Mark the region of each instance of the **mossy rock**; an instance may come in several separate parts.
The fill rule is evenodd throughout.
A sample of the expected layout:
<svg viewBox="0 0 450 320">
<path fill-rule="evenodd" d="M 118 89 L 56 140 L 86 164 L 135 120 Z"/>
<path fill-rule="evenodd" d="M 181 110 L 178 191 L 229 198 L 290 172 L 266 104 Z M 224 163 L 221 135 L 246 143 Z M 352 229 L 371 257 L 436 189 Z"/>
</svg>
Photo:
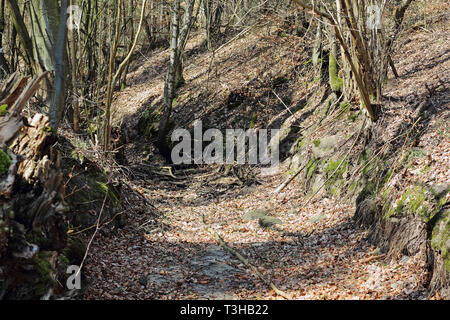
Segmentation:
<svg viewBox="0 0 450 320">
<path fill-rule="evenodd" d="M 312 158 L 314 159 L 310 159 L 306 167 L 306 181 L 309 181 L 316 173 L 317 168 L 320 160 Z"/>
<path fill-rule="evenodd" d="M 79 238 L 75 237 L 69 237 L 68 239 L 66 248 L 63 250 L 63 254 L 66 260 L 66 262 L 70 265 L 80 265 L 84 256 L 86 251 L 86 247 L 82 241 Z"/>
<path fill-rule="evenodd" d="M 321 158 L 329 156 L 335 152 L 338 146 L 341 139 L 342 138 L 338 135 L 332 135 L 334 136 L 329 136 L 318 139 L 313 141 L 312 151 L 315 157 L 317 158 Z"/>
<path fill-rule="evenodd" d="M 258 219 L 258 221 L 259 225 L 263 228 L 268 228 L 272 227 L 277 224 L 282 224 L 283 222 L 279 219 L 275 217 L 269 216 L 265 216 Z"/>
<path fill-rule="evenodd" d="M 249 211 L 244 214 L 242 218 L 245 222 L 246 221 L 256 220 L 260 218 L 268 216 L 267 215 L 267 211 L 262 209 L 259 209 L 255 210 Z"/>
<path fill-rule="evenodd" d="M 4 152 L 1 148 L 0 151 L 0 176 L 2 176 L 6 174 L 12 162 L 11 159 L 6 152 Z"/>
<path fill-rule="evenodd" d="M 450 236 L 449 238 L 450 232 L 450 211 L 446 209 L 441 215 L 437 221 L 432 231 L 432 238 L 431 242 L 432 248 L 440 253 L 445 262 L 445 265 L 447 272 L 450 272 Z"/>
<path fill-rule="evenodd" d="M 447 194 L 450 190 L 448 186 L 430 187 L 432 188 L 425 187 L 420 184 L 418 184 L 405 190 L 398 201 L 393 206 L 387 201 L 388 190 L 383 191 L 383 199 L 386 199 L 383 208 L 386 218 L 397 217 L 403 217 L 409 215 L 414 215 L 420 217 L 423 222 L 427 223 L 432 220 L 445 204 Z"/>
<path fill-rule="evenodd" d="M 303 157 L 300 153 L 296 153 L 291 159 L 291 160 L 289 168 L 291 172 L 289 172 L 289 175 L 293 174 L 293 173 L 301 167 L 303 159 Z"/>
<path fill-rule="evenodd" d="M 101 173 L 91 170 L 91 171 L 74 176 L 70 181 L 68 193 L 71 195 L 67 197 L 67 200 L 72 207 L 76 209 L 73 214 L 73 219 L 70 220 L 75 226 L 88 227 L 95 223 L 97 217 L 96 213 L 100 212 L 104 198 L 107 196 L 107 200 L 105 204 L 104 213 L 104 217 L 111 217 L 117 212 L 121 210 L 120 196 L 116 190 L 106 184 L 106 179 Z M 75 190 L 72 192 L 69 190 Z"/>
<path fill-rule="evenodd" d="M 38 283 L 34 287 L 34 291 L 36 295 L 40 296 L 45 294 L 51 288 L 56 284 L 56 271 L 52 267 L 50 261 L 52 253 L 48 251 L 41 251 L 35 258 L 35 264 L 34 262 L 35 269 L 38 274 Z"/>
<path fill-rule="evenodd" d="M 348 163 L 346 159 L 338 159 L 336 160 L 330 159 L 324 168 L 324 172 L 327 174 L 327 178 L 331 178 L 331 180 L 336 180 L 339 178 L 341 178 L 347 169 Z"/>
<path fill-rule="evenodd" d="M 334 92 L 342 92 L 343 86 L 343 79 L 338 76 L 338 71 L 337 60 L 335 56 L 331 54 L 329 54 L 329 82 L 331 87 Z"/>
<path fill-rule="evenodd" d="M 158 116 L 155 111 L 153 106 L 149 106 L 142 114 L 138 122 L 138 129 L 139 133 L 145 135 L 146 137 L 150 137 L 157 132 L 158 132 L 159 128 L 159 123 Z"/>
<path fill-rule="evenodd" d="M 324 214 L 318 214 L 314 216 L 308 220 L 308 222 L 313 223 L 317 223 L 324 219 L 328 218 L 328 215 Z"/>
</svg>

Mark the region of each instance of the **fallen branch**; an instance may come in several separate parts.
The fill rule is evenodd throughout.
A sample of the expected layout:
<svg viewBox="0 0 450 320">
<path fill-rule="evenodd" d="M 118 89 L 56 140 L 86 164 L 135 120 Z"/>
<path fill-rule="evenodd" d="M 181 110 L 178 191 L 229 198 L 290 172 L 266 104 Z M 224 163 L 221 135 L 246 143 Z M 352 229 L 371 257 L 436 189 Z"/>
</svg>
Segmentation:
<svg viewBox="0 0 450 320">
<path fill-rule="evenodd" d="M 106 194 L 103 200 L 102 206 L 98 216 L 97 221 L 95 226 L 95 230 L 86 248 L 86 250 L 80 265 L 77 272 L 75 276 L 78 276 L 82 268 L 89 251 L 91 245 L 100 227 L 100 222 L 101 218 L 104 208 L 107 197 L 107 194 Z"/>
<path fill-rule="evenodd" d="M 275 190 L 271 193 L 274 194 L 278 193 L 281 191 L 291 182 L 302 172 L 307 165 L 308 164 L 306 164 L 301 167 L 302 168 L 297 169 L 297 170 L 293 175 L 289 177 Z"/>
<path fill-rule="evenodd" d="M 205 228 L 214 238 L 219 244 L 223 248 L 235 256 L 246 266 L 252 269 L 253 272 L 267 285 L 272 289 L 279 295 L 285 298 L 285 299 L 292 300 L 291 295 L 279 289 L 270 281 L 266 280 L 261 272 L 244 257 L 238 252 L 232 248 L 228 246 L 216 231 L 211 228 L 207 226 L 206 221 L 205 215 L 203 213 L 202 217 Z"/>
<path fill-rule="evenodd" d="M 93 228 L 97 227 L 97 223 L 95 224 L 94 224 L 81 230 L 75 232 L 72 230 L 70 230 L 66 233 L 69 235 L 73 236 L 79 234 L 80 234 Z M 108 221 L 99 226 L 99 230 L 100 229 L 105 226 L 112 222 L 118 216 L 126 212 L 125 210 L 121 211 L 122 212 L 117 213 Z"/>
<path fill-rule="evenodd" d="M 366 263 L 370 262 L 374 260 L 380 259 L 386 256 L 386 254 L 380 254 L 382 255 L 378 255 L 372 256 L 368 258 L 361 261 L 362 263 Z"/>
</svg>

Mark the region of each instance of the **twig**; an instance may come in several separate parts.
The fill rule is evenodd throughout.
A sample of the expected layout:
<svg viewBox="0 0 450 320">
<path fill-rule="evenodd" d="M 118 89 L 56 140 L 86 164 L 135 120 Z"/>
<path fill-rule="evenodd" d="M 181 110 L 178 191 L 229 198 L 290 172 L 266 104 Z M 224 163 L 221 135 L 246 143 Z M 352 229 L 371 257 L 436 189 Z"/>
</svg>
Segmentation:
<svg viewBox="0 0 450 320">
<path fill-rule="evenodd" d="M 99 229 L 99 226 L 101 218 L 104 208 L 105 204 L 108 194 L 105 194 L 105 196 L 102 205 L 99 215 L 97 219 L 96 228 L 86 248 L 86 250 L 83 258 L 77 272 L 75 276 L 77 277 L 79 274 L 83 266 L 85 260 L 87 256 L 92 242 Z"/>
<path fill-rule="evenodd" d="M 275 190 L 271 193 L 274 194 L 278 193 L 281 191 L 291 182 L 300 174 L 307 165 L 308 164 L 306 164 L 301 167 L 302 168 L 297 169 L 297 170 L 293 175 L 288 178 Z"/>
<path fill-rule="evenodd" d="M 67 233 L 72 236 L 82 233 L 91 229 L 97 226 L 95 224 L 88 227 L 78 231 L 74 232 Z M 115 214 L 110 220 L 104 223 L 100 226 L 99 225 L 99 229 L 107 225 L 113 221 L 116 217 L 126 212 L 125 210 Z"/>
<path fill-rule="evenodd" d="M 253 265 L 249 261 L 249 260 L 244 257 L 238 252 L 227 245 L 224 241 L 219 235 L 218 233 L 211 228 L 207 226 L 206 221 L 204 213 L 202 216 L 204 225 L 206 230 L 212 235 L 219 244 L 223 248 L 235 256 L 246 266 L 252 269 L 253 272 L 267 285 L 275 291 L 279 295 L 285 298 L 285 299 L 292 300 L 291 295 L 279 289 L 274 285 L 272 281 L 266 280 L 259 270 Z"/>
<path fill-rule="evenodd" d="M 384 149 L 391 143 L 396 140 L 406 135 L 409 136 L 409 134 L 421 118 L 420 116 L 415 122 L 408 132 L 405 132 L 385 142 L 376 153 L 367 161 L 365 165 L 361 165 L 352 173 L 351 178 L 347 180 L 347 184 L 346 185 L 351 182 L 356 173 L 360 171 L 365 169 Z"/>
<path fill-rule="evenodd" d="M 382 255 L 378 255 L 372 256 L 368 258 L 361 261 L 363 263 L 367 263 L 377 259 L 380 259 L 386 256 L 386 254 L 380 254 Z"/>
</svg>

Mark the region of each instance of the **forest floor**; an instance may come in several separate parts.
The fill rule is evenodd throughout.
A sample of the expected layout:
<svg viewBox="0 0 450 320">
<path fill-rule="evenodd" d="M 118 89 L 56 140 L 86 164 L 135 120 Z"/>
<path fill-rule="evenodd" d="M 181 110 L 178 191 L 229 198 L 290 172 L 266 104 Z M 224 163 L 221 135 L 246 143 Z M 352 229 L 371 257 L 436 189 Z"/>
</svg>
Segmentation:
<svg viewBox="0 0 450 320">
<path fill-rule="evenodd" d="M 415 257 L 403 256 L 393 260 L 385 260 L 379 249 L 367 242 L 367 231 L 358 228 L 352 220 L 355 210 L 354 205 L 328 197 L 316 197 L 306 205 L 301 183 L 295 180 L 282 192 L 271 194 L 286 177 L 281 171 L 258 178 L 259 184 L 243 186 L 233 180 L 213 181 L 206 178 L 218 168 L 203 166 L 185 175 L 175 171 L 178 180 L 161 181 L 139 174 L 134 183 L 139 191 L 158 209 L 158 213 L 130 208 L 127 225 L 119 230 L 111 227 L 100 230 L 93 241 L 86 264 L 85 272 L 90 280 L 90 286 L 85 295 L 85 299 L 283 299 L 254 273 L 251 269 L 221 247 L 205 228 L 209 227 L 217 232 L 228 245 L 242 254 L 269 280 L 295 299 L 419 299 L 428 297 L 426 286 L 428 275 L 424 272 L 425 262 Z M 289 59 L 270 58 L 272 73 L 277 74 L 292 61 L 302 57 L 290 55 L 297 48 L 282 45 L 272 50 L 266 50 L 267 43 L 252 34 L 236 41 L 217 54 L 212 77 L 207 73 L 212 55 L 200 49 L 201 37 L 197 35 L 188 45 L 187 51 L 191 51 L 185 72 L 187 85 L 182 88 L 178 104 L 195 105 L 195 110 L 178 109 L 174 116 L 177 124 L 189 123 L 188 114 L 195 118 L 209 112 L 204 104 L 191 102 L 208 98 L 213 109 L 232 92 L 251 83 L 257 77 L 263 80 L 268 55 L 278 54 Z M 405 106 L 430 90 L 449 83 L 449 35 L 444 31 L 431 30 L 412 33 L 404 38 L 394 58 L 402 81 L 390 80 L 384 93 L 386 114 L 392 115 L 399 106 Z M 119 122 L 133 118 L 144 106 L 160 103 L 168 51 L 158 49 L 141 55 L 129 74 L 128 87 L 115 97 L 115 119 Z M 430 125 L 433 133 L 422 136 L 423 143 L 432 149 L 434 181 L 447 183 L 449 174 L 449 141 L 439 134 L 440 127 L 448 138 L 448 112 L 448 87 L 438 102 L 443 111 Z M 266 229 L 261 227 L 257 220 L 245 220 L 247 212 L 260 209 L 282 221 L 274 227 Z M 129 143 L 126 154 L 131 168 L 136 167 L 143 172 L 146 162 L 142 160 L 142 145 Z M 274 103 L 275 107 L 261 116 L 266 123 L 285 108 L 272 94 L 264 103 Z M 292 106 L 305 94 L 305 88 L 288 92 Z M 204 87 L 206 79 L 213 90 L 205 96 Z M 223 117 L 212 112 L 212 118 L 219 122 Z M 147 158 L 151 162 L 157 158 Z"/>
</svg>

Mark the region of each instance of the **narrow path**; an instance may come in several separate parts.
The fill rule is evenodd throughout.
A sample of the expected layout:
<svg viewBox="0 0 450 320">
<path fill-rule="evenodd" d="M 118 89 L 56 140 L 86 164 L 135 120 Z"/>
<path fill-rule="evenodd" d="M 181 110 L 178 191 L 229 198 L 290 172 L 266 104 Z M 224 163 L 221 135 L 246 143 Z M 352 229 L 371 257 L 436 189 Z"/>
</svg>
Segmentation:
<svg viewBox="0 0 450 320">
<path fill-rule="evenodd" d="M 128 224 L 122 229 L 102 229 L 95 238 L 86 265 L 86 275 L 90 278 L 91 284 L 85 297 L 89 299 L 281 299 L 244 265 L 221 248 L 204 228 L 201 215 L 205 215 L 207 223 L 233 248 L 249 259 L 267 279 L 271 279 L 278 288 L 290 294 L 295 299 L 417 299 L 426 297 L 424 263 L 417 258 L 404 256 L 392 262 L 385 261 L 378 250 L 365 240 L 367 233 L 355 226 L 352 220 L 355 207 L 329 198 L 318 199 L 305 206 L 300 184 L 295 181 L 279 194 L 271 195 L 283 179 L 282 175 L 266 177 L 262 184 L 244 187 L 224 181 L 213 185 L 199 178 L 201 172 L 187 175 L 188 183 L 156 182 L 154 177 L 135 182 L 140 190 L 163 214 L 158 218 L 134 204 L 136 213 L 130 214 Z M 390 80 L 386 89 L 387 127 L 391 128 L 402 122 L 398 115 L 408 116 L 407 109 L 401 113 L 395 110 L 407 103 L 416 104 L 434 88 L 430 83 L 448 83 L 449 52 L 445 45 L 448 41 L 448 34 L 438 33 L 432 35 L 416 33 L 400 43 L 400 51 L 395 59 L 402 81 Z M 156 79 L 149 88 L 149 79 L 162 72 L 154 69 L 154 74 L 132 81 L 137 81 L 116 100 L 119 110 L 125 110 L 133 116 L 139 107 L 160 97 L 162 77 Z M 259 209 L 283 221 L 273 229 L 262 229 L 256 220 L 245 220 L 247 212 Z M 190 98 L 194 86 L 201 87 L 199 78 L 207 75 L 200 73 L 209 62 L 205 54 L 192 68 L 187 70 L 190 86 L 186 90 Z M 445 168 L 447 146 L 443 143 L 434 149 L 439 154 L 432 169 Z M 239 84 L 233 77 L 248 74 L 247 70 L 225 69 L 224 74 L 230 74 L 228 85 Z M 448 104 L 448 91 L 436 97 L 437 110 L 445 111 Z M 120 108 L 121 104 L 129 103 L 132 96 L 135 109 Z M 431 178 L 437 183 L 449 175 L 434 174 Z M 241 58 L 253 69 L 258 64 L 251 60 Z M 166 53 L 154 56 L 163 61 Z M 224 99 L 226 94 L 217 94 L 217 100 Z M 234 51 L 227 50 L 226 55 L 234 56 Z M 138 166 L 142 160 L 137 157 L 134 162 Z M 395 134 L 395 130 L 387 130 L 387 134 Z M 184 117 L 185 111 L 176 117 Z"/>
<path fill-rule="evenodd" d="M 86 296 L 89 299 L 281 299 L 254 274 L 237 259 L 224 251 L 204 229 L 201 214 L 205 214 L 207 223 L 232 247 L 248 258 L 269 279 L 280 289 L 291 294 L 296 299 L 334 299 L 421 298 L 427 293 L 422 285 L 425 280 L 422 263 L 410 257 L 403 257 L 397 262 L 385 263 L 382 258 L 378 259 L 379 251 L 364 240 L 366 234 L 352 223 L 353 207 L 325 198 L 302 208 L 302 197 L 295 183 L 276 196 L 269 195 L 279 184 L 283 177 L 278 176 L 265 180 L 261 185 L 241 188 L 236 186 L 223 191 L 220 195 L 207 191 L 208 185 L 204 182 L 181 188 L 162 183 L 159 192 L 147 197 L 163 212 L 164 218 L 157 220 L 144 213 L 133 218 L 125 228 L 116 230 L 102 230 L 93 242 L 86 272 L 92 282 Z M 274 229 L 262 229 L 256 220 L 244 220 L 245 213 L 256 209 L 264 209 L 268 215 L 275 216 L 283 222 Z"/>
</svg>

